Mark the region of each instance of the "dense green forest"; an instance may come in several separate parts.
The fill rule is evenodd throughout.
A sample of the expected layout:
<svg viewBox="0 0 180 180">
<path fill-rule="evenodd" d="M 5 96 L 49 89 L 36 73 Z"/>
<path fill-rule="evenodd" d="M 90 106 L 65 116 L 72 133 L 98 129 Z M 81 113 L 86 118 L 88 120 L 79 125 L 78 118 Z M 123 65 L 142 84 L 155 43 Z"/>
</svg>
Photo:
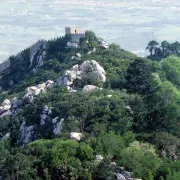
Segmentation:
<svg viewBox="0 0 180 180">
<path fill-rule="evenodd" d="M 161 42 L 161 48 L 158 43 L 154 41 L 149 42 L 147 49 L 151 52 L 147 58 L 138 57 L 134 54 L 124 50 L 118 45 L 111 43 L 107 49 L 99 47 L 99 38 L 91 31 L 86 31 L 85 39 L 81 39 L 80 44 L 78 48 L 66 48 L 66 44 L 70 40 L 71 36 L 60 37 L 47 42 L 47 54 L 45 59 L 43 65 L 37 68 L 36 72 L 32 71 L 36 66 L 35 60 L 30 67 L 29 56 L 30 48 L 21 52 L 21 57 L 17 56 L 10 57 L 11 64 L 9 68 L 2 72 L 0 80 L 1 92 L 0 100 L 2 103 L 5 99 L 22 98 L 27 87 L 36 85 L 51 80 L 56 81 L 59 77 L 63 75 L 64 71 L 71 68 L 77 64 L 81 64 L 86 60 L 95 60 L 103 67 L 106 73 L 106 82 L 103 83 L 90 76 L 85 77 L 75 83 L 76 92 L 70 92 L 65 88 L 61 87 L 56 84 L 45 93 L 41 93 L 35 97 L 33 103 L 28 103 L 22 102 L 17 113 L 1 117 L 0 134 L 0 174 L 3 180 L 24 180 L 37 179 L 48 180 L 52 179 L 57 180 L 115 180 L 124 180 L 134 178 L 139 178 L 145 180 L 178 180 L 180 176 L 180 64 L 179 50 L 180 46 L 178 42 L 171 44 L 166 41 Z M 36 128 L 31 132 L 35 134 L 32 142 L 25 144 L 20 141 L 20 130 L 24 121 L 28 127 Z M 40 125 L 40 115 L 44 106 L 50 107 L 51 111 L 48 116 L 46 124 Z M 63 124 L 61 133 L 54 135 L 52 131 L 56 117 L 60 118 Z M 100 89 L 96 89 L 91 92 L 86 93 L 81 89 L 86 85 L 94 85 L 100 87 Z M 72 132 L 82 133 L 82 137 L 78 141 L 69 137 Z M 9 134 L 8 138 L 4 138 L 7 132 Z M 81 56 L 77 57 L 78 52 Z"/>
</svg>

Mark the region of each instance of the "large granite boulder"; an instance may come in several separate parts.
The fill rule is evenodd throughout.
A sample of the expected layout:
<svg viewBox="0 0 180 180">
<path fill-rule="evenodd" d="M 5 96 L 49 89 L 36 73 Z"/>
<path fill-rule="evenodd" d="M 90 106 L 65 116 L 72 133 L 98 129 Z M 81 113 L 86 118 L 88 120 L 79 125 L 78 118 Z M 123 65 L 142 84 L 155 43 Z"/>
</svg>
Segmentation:
<svg viewBox="0 0 180 180">
<path fill-rule="evenodd" d="M 81 133 L 75 132 L 71 132 L 70 134 L 70 138 L 76 141 L 79 141 L 85 136 Z"/>
<path fill-rule="evenodd" d="M 22 98 L 25 99 L 27 102 L 32 103 L 33 103 L 34 97 L 35 96 L 36 96 L 42 92 L 45 92 L 49 89 L 53 87 L 54 83 L 54 81 L 49 80 L 44 83 L 40 84 L 36 86 L 33 86 L 26 88 L 24 97 Z"/>
<path fill-rule="evenodd" d="M 8 99 L 6 99 L 1 103 L 0 108 L 0 118 L 4 117 L 2 116 L 10 115 L 11 111 L 10 111 L 12 104 L 11 106 L 11 101 Z"/>
<path fill-rule="evenodd" d="M 118 173 L 116 174 L 117 180 L 126 180 L 126 179 L 122 174 Z"/>
<path fill-rule="evenodd" d="M 98 87 L 93 85 L 87 85 L 83 87 L 83 92 L 84 92 L 88 93 L 101 88 Z"/>
<path fill-rule="evenodd" d="M 10 109 L 11 107 L 11 101 L 9 99 L 5 99 L 1 104 L 0 109 L 0 111 L 6 111 Z"/>
<path fill-rule="evenodd" d="M 9 138 L 10 137 L 10 133 L 6 133 L 1 139 L 1 141 L 3 141 Z"/>
<path fill-rule="evenodd" d="M 57 84 L 62 87 L 66 87 L 68 89 L 72 89 L 72 88 L 74 85 L 75 80 L 82 80 L 86 77 L 92 77 L 98 81 L 104 83 L 106 80 L 106 73 L 104 69 L 94 60 L 86 60 L 88 61 L 84 61 L 81 65 L 74 65 L 70 70 L 66 70 L 64 74 L 59 78 L 57 80 Z"/>
</svg>

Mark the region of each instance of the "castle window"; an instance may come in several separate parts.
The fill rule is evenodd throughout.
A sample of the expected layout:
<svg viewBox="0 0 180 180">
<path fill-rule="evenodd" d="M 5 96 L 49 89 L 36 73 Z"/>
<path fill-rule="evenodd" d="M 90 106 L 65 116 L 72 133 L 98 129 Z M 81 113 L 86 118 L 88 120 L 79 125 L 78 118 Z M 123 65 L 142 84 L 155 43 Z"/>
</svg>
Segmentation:
<svg viewBox="0 0 180 180">
<path fill-rule="evenodd" d="M 75 34 L 77 34 L 77 30 L 75 30 Z"/>
</svg>

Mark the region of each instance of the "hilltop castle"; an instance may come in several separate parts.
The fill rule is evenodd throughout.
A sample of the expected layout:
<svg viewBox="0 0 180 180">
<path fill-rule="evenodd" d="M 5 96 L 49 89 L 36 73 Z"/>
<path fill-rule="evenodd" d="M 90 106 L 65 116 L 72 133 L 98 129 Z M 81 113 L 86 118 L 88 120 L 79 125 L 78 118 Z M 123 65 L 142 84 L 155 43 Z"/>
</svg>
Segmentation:
<svg viewBox="0 0 180 180">
<path fill-rule="evenodd" d="M 81 33 L 81 28 L 76 26 L 66 26 L 65 29 L 65 35 L 71 35 L 71 42 L 70 40 L 67 44 L 68 47 L 78 47 L 79 45 L 80 40 L 81 38 L 85 38 L 85 33 Z"/>
</svg>

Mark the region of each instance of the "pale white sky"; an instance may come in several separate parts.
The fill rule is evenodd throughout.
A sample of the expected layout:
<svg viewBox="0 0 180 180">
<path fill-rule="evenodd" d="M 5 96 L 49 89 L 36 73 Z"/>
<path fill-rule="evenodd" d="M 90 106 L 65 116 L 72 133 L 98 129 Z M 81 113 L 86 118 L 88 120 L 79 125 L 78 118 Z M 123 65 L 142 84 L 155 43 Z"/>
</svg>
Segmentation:
<svg viewBox="0 0 180 180">
<path fill-rule="evenodd" d="M 165 39 L 171 41 L 180 41 L 180 0 L 0 0 L 0 60 L 4 60 L 11 55 L 16 53 L 36 42 L 39 39 L 50 39 L 64 34 L 64 25 L 77 25 L 81 26 L 83 30 L 89 29 L 94 31 L 99 36 L 110 42 L 116 42 L 123 48 L 134 52 L 141 55 L 144 54 L 144 50 L 148 42 L 153 39 L 158 41 L 162 41 Z"/>
</svg>

